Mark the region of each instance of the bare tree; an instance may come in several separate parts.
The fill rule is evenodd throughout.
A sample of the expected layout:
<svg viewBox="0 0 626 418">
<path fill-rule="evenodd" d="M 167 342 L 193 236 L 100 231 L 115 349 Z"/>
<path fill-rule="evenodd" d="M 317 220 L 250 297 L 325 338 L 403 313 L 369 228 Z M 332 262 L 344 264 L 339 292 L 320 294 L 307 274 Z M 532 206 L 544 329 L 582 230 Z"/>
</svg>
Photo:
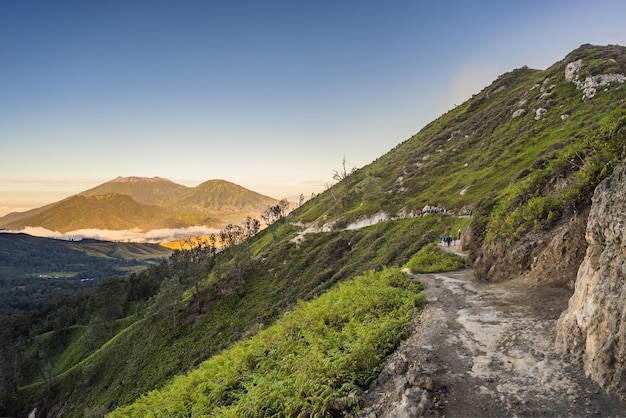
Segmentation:
<svg viewBox="0 0 626 418">
<path fill-rule="evenodd" d="M 242 225 L 229 224 L 224 227 L 220 233 L 220 237 L 225 248 L 229 248 L 233 246 L 238 245 L 245 241 L 249 234 L 247 230 L 250 225 L 251 228 L 252 224 L 242 226 Z"/>
<path fill-rule="evenodd" d="M 268 227 L 274 222 L 274 215 L 273 206 L 268 206 L 261 215 L 261 217 Z"/>
<path fill-rule="evenodd" d="M 284 198 L 279 201 L 278 206 L 279 217 L 282 218 L 286 217 L 288 213 L 290 205 L 287 199 L 288 198 Z"/>
<path fill-rule="evenodd" d="M 349 193 L 350 189 L 349 184 L 349 177 L 356 171 L 356 167 L 354 167 L 348 172 L 346 168 L 346 159 L 345 154 L 342 161 L 342 169 L 339 171 L 333 169 L 333 179 L 344 185 L 346 195 L 345 197 L 348 202 L 350 196 Z"/>
<path fill-rule="evenodd" d="M 261 225 L 259 220 L 248 216 L 245 221 L 244 224 L 244 233 L 245 239 L 248 239 L 257 234 L 260 229 Z"/>
</svg>

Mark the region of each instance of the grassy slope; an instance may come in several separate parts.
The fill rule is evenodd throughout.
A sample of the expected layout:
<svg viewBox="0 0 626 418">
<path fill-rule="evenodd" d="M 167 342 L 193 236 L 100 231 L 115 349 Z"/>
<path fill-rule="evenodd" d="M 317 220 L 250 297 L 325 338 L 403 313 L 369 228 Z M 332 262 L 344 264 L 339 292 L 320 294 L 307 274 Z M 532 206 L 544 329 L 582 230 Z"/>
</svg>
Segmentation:
<svg viewBox="0 0 626 418">
<path fill-rule="evenodd" d="M 419 288 L 400 271 L 396 269 L 369 273 L 335 287 L 311 302 L 299 304 L 297 308 L 251 338 L 240 343 L 203 363 L 193 372 L 177 378 L 162 390 L 152 392 L 134 404 L 113 413 L 112 417 L 143 417 L 149 415 L 167 417 L 202 416 L 227 416 L 236 417 L 256 415 L 263 411 L 263 415 L 304 416 L 322 415 L 329 416 L 340 407 L 332 402 L 342 398 L 356 407 L 358 400 L 354 395 L 376 376 L 383 358 L 398 344 L 408 322 L 423 299 L 417 292 Z"/>
<path fill-rule="evenodd" d="M 133 324 L 79 364 L 60 373 L 54 388 L 56 396 L 65 400 L 64 415 L 69 416 L 80 416 L 87 410 L 102 408 L 108 409 L 131 402 L 142 394 L 159 387 L 179 373 L 191 370 L 206 359 L 246 337 L 271 324 L 286 311 L 292 309 L 299 300 L 309 300 L 324 293 L 335 284 L 371 269 L 379 269 L 382 265 L 399 267 L 405 264 L 418 249 L 447 231 L 454 230 L 457 219 L 445 216 L 432 216 L 422 218 L 401 220 L 379 224 L 362 230 L 333 232 L 307 235 L 300 247 L 287 240 L 297 234 L 297 228 L 285 223 L 275 224 L 271 227 L 277 229 L 277 242 L 273 241 L 271 229 L 258 234 L 250 249 L 258 259 L 247 272 L 245 281 L 229 274 L 229 264 L 233 262 L 232 253 L 223 252 L 215 269 L 220 278 L 213 277 L 206 284 L 205 315 L 198 319 L 188 310 L 186 318 L 173 329 L 170 316 L 155 314 Z M 22 395 L 24 400 L 40 398 L 45 390 L 44 381 L 23 389 Z M 77 385 L 87 364 L 94 373 L 93 382 L 88 387 Z"/>
<path fill-rule="evenodd" d="M 403 210 L 419 209 L 426 205 L 436 205 L 460 211 L 464 208 L 476 208 L 479 202 L 489 198 L 499 198 L 506 188 L 517 184 L 532 171 L 568 152 L 597 135 L 601 120 L 616 108 L 625 107 L 626 87 L 622 84 L 599 91 L 593 99 L 581 100 L 582 92 L 572 83 L 565 80 L 564 71 L 567 63 L 584 56 L 583 76 L 588 66 L 601 74 L 607 71 L 626 73 L 626 54 L 623 47 L 594 48 L 587 46 L 575 51 L 562 61 L 543 71 L 522 68 L 502 75 L 494 83 L 466 102 L 429 124 L 417 134 L 367 166 L 357 171 L 350 179 L 351 199 L 346 203 L 340 188 L 333 188 L 322 194 L 314 205 L 308 205 L 299 212 L 299 218 L 306 222 L 318 221 L 322 217 L 334 218 L 338 210 L 348 221 L 380 211 L 395 214 Z M 548 109 L 542 118 L 535 121 L 535 111 L 538 107 Z M 517 117 L 512 116 L 517 109 L 525 109 L 525 113 Z"/>
<path fill-rule="evenodd" d="M 444 206 L 458 212 L 465 208 L 481 209 L 479 221 L 487 224 L 485 237 L 496 239 L 516 231 L 525 220 L 514 215 L 517 208 L 528 207 L 531 195 L 515 194 L 512 190 L 536 190 L 539 194 L 546 179 L 541 170 L 562 167 L 565 158 L 583 144 L 582 173 L 593 177 L 573 184 L 574 189 L 597 182 L 619 158 L 619 152 L 612 148 L 602 159 L 596 149 L 606 134 L 614 144 L 622 138 L 624 122 L 623 108 L 626 89 L 622 86 L 602 91 L 591 100 L 581 100 L 581 92 L 564 79 L 565 64 L 584 55 L 589 68 L 603 72 L 609 64 L 626 74 L 626 60 L 623 48 L 597 49 L 585 46 L 545 71 L 521 69 L 505 74 L 473 98 L 430 124 L 413 137 L 349 178 L 350 198 L 344 198 L 343 185 L 337 185 L 295 211 L 292 220 L 322 224 L 338 218 L 342 224 L 381 211 L 394 214 L 428 205 Z M 131 402 L 141 394 L 161 386 L 176 374 L 193 369 L 202 361 L 272 323 L 300 299 L 308 300 L 323 293 L 337 283 L 373 268 L 403 265 L 426 244 L 437 240 L 442 233 L 456 231 L 455 218 L 447 216 L 428 217 L 387 222 L 360 230 L 310 234 L 300 247 L 288 241 L 299 232 L 287 223 L 276 224 L 256 237 L 250 249 L 256 261 L 241 276 L 235 273 L 241 266 L 234 252 L 223 253 L 214 275 L 205 285 L 207 314 L 199 319 L 188 315 L 188 322 L 169 332 L 162 332 L 168 319 L 155 314 L 123 332 L 88 359 L 97 371 L 97 378 L 88 391 L 73 385 L 79 369 L 68 369 L 55 386 L 56 395 L 67 400 L 65 413 L 76 416 L 95 408 L 108 409 Z M 534 211 L 540 226 L 549 227 L 545 222 L 549 212 Z M 548 113 L 536 121 L 534 108 L 546 108 Z M 566 177 L 580 170 L 570 167 L 562 172 Z M 527 109 L 523 115 L 514 118 L 512 113 L 521 108 Z M 31 387 L 33 398 L 41 388 Z M 606 60 L 607 56 L 615 58 L 616 65 Z M 592 142 L 592 149 L 584 147 Z"/>
<path fill-rule="evenodd" d="M 465 259 L 462 257 L 445 251 L 433 243 L 422 247 L 409 261 L 405 266 L 413 273 L 428 273 L 452 271 L 462 269 L 465 265 Z"/>
</svg>

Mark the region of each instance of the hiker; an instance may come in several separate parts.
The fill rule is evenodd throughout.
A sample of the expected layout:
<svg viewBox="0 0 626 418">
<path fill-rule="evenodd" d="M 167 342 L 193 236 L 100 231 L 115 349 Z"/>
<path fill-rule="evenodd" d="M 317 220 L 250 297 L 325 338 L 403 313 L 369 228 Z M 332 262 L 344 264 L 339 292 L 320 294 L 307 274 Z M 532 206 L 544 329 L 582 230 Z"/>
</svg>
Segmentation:
<svg viewBox="0 0 626 418">
<path fill-rule="evenodd" d="M 458 240 L 462 239 L 461 238 L 461 231 L 462 230 L 458 229 Z"/>
</svg>

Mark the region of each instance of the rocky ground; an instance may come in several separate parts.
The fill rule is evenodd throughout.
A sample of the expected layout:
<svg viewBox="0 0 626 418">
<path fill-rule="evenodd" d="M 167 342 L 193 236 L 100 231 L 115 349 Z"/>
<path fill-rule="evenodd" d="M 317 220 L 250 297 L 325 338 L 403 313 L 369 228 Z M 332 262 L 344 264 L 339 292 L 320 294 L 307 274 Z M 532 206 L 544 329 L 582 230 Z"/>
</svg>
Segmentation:
<svg viewBox="0 0 626 418">
<path fill-rule="evenodd" d="M 626 416 L 626 404 L 613 395 L 609 394 L 585 377 L 580 364 L 572 364 L 554 349 L 555 321 L 566 308 L 571 292 L 562 288 L 543 286 L 521 280 L 497 284 L 476 283 L 471 269 L 451 273 L 416 275 L 416 279 L 427 282 L 426 292 L 431 302 L 412 324 L 409 336 L 389 359 L 383 371 L 367 392 L 365 404 L 358 417 L 412 417 L 423 416 L 478 417 Z"/>
</svg>

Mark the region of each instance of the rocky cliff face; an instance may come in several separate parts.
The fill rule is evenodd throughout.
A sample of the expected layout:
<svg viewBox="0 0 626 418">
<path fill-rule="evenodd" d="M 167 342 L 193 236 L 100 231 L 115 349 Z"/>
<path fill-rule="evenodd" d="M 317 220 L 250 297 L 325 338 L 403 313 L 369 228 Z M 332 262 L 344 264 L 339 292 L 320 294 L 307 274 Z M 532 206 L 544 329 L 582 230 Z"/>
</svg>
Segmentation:
<svg viewBox="0 0 626 418">
<path fill-rule="evenodd" d="M 582 362 L 587 375 L 608 390 L 618 393 L 622 398 L 626 398 L 626 219 L 626 163 L 622 163 L 614 172 L 612 176 L 604 180 L 596 189 L 594 194 L 586 231 L 587 248 L 585 257 L 579 268 L 574 293 L 569 302 L 568 308 L 561 316 L 557 324 L 556 346 L 577 360 Z"/>
<path fill-rule="evenodd" d="M 578 269 L 584 257 L 586 245 L 585 238 L 585 229 L 587 221 L 588 210 L 567 216 L 555 227 L 548 231 L 541 231 L 530 234 L 523 239 L 509 246 L 499 243 L 487 245 L 477 250 L 477 258 L 470 260 L 477 279 L 493 282 L 499 282 L 520 277 L 539 284 L 563 287 L 573 289 Z M 469 242 L 468 249 L 472 248 Z"/>
</svg>

